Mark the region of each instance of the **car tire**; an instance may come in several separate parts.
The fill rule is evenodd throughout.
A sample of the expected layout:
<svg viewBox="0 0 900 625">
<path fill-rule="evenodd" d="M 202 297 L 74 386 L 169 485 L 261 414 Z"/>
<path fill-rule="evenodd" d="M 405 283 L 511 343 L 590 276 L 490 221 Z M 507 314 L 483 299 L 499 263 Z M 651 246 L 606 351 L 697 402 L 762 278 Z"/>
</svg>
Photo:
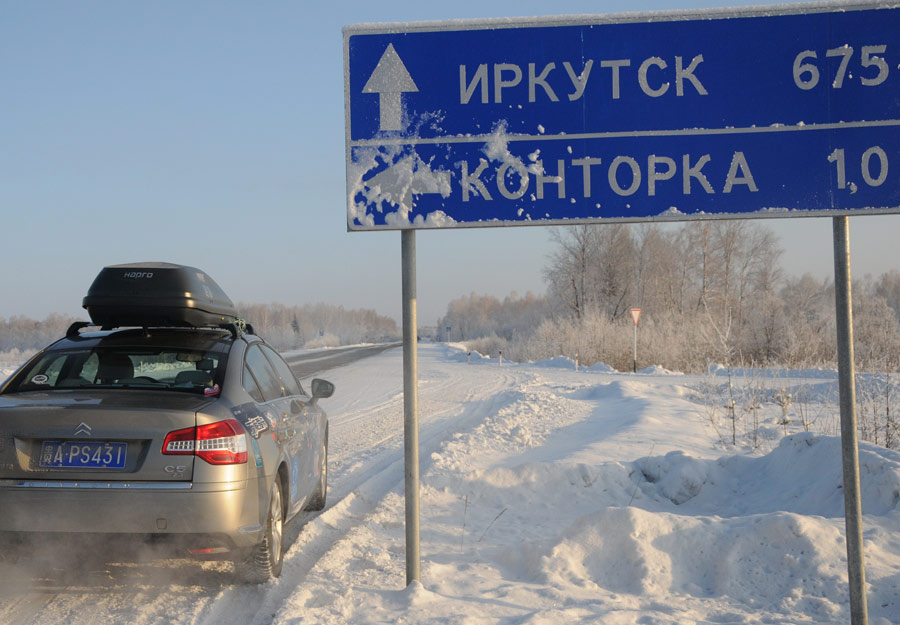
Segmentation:
<svg viewBox="0 0 900 625">
<path fill-rule="evenodd" d="M 326 504 L 327 486 L 327 465 L 328 443 L 328 432 L 326 428 L 326 433 L 321 450 L 319 464 L 319 479 L 317 483 L 316 488 L 304 509 L 307 511 L 319 511 L 325 508 Z"/>
<path fill-rule="evenodd" d="M 279 576 L 283 568 L 284 546 L 284 511 L 281 481 L 276 477 L 272 485 L 263 538 L 252 551 L 247 559 L 240 563 L 238 574 L 246 583 L 263 583 Z"/>
</svg>

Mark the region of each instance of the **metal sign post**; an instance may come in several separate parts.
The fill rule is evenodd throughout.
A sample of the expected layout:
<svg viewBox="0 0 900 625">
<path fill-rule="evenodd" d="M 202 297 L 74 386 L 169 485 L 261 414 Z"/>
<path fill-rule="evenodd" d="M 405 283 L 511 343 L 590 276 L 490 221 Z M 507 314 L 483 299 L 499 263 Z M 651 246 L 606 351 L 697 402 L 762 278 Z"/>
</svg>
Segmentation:
<svg viewBox="0 0 900 625">
<path fill-rule="evenodd" d="M 852 321 L 849 229 L 847 217 L 833 217 L 833 226 L 837 339 L 839 374 L 840 410 L 845 518 L 851 612 L 852 625 L 864 625 L 868 622 L 862 528 L 861 493 L 859 471 L 853 335 Z"/>
<path fill-rule="evenodd" d="M 633 320 L 634 329 L 633 340 L 633 372 L 636 373 L 636 365 L 637 343 L 636 339 L 637 335 L 637 328 L 641 312 L 641 308 L 632 308 L 630 312 Z"/>
<path fill-rule="evenodd" d="M 405 230 L 401 232 L 402 263 L 402 298 L 404 425 L 405 504 L 406 540 L 406 578 L 407 586 L 414 581 L 420 581 L 419 481 L 417 375 L 417 315 L 416 272 L 416 242 L 414 230 Z"/>
</svg>

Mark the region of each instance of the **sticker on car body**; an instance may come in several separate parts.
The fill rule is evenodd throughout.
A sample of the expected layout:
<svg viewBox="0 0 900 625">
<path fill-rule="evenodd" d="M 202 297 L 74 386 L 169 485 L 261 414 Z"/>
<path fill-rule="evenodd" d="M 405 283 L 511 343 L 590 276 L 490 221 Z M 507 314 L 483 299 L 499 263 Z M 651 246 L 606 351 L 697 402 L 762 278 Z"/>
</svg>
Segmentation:
<svg viewBox="0 0 900 625">
<path fill-rule="evenodd" d="M 257 407 L 253 404 L 243 404 L 232 409 L 232 413 L 241 423 L 253 439 L 258 439 L 260 435 L 270 429 L 270 423 L 267 419 L 260 415 Z"/>
</svg>

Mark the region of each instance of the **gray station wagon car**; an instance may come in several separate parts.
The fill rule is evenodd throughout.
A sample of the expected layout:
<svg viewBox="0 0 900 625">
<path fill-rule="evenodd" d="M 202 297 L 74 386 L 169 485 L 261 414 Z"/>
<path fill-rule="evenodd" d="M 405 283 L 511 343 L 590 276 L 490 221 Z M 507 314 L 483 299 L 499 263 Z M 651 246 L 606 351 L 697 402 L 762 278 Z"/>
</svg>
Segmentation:
<svg viewBox="0 0 900 625">
<path fill-rule="evenodd" d="M 230 301 L 208 275 L 194 268 L 160 263 L 104 267 L 84 301 L 96 329 L 86 322 L 75 323 L 65 336 L 30 359 L 0 389 L 0 542 L 23 547 L 43 539 L 87 535 L 142 539 L 166 543 L 195 556 L 233 559 L 239 577 L 257 583 L 281 574 L 283 558 L 283 524 L 303 510 L 320 510 L 325 504 L 327 481 L 328 421 L 317 400 L 331 396 L 334 388 L 329 382 L 314 378 L 307 393 L 282 357 L 236 317 Z"/>
</svg>

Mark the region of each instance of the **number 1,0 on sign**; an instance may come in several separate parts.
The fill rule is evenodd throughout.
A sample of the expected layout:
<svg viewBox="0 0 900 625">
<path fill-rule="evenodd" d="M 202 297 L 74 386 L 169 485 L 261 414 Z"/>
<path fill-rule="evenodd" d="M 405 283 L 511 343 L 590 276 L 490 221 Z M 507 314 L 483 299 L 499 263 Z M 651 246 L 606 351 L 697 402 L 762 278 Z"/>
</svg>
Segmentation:
<svg viewBox="0 0 900 625">
<path fill-rule="evenodd" d="M 872 146 L 862 153 L 859 163 L 859 171 L 865 184 L 871 187 L 877 187 L 883 184 L 887 178 L 889 167 L 887 153 L 879 146 Z M 835 165 L 838 189 L 844 189 L 849 188 L 852 194 L 857 191 L 857 185 L 853 182 L 847 182 L 847 169 L 845 149 L 841 148 L 835 148 L 826 159 Z"/>
</svg>

